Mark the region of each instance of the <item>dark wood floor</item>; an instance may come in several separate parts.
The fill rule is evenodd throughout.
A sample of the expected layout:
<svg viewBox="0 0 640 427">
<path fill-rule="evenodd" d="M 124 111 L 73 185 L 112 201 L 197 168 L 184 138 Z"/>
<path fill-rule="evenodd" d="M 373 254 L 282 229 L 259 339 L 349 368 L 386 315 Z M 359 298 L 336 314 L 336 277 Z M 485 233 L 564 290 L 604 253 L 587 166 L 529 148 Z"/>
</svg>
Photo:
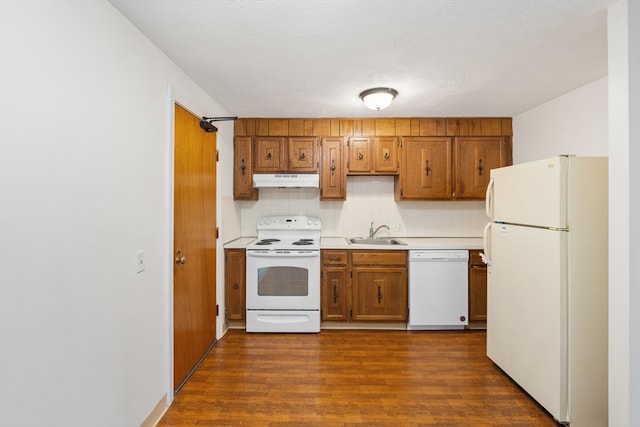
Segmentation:
<svg viewBox="0 0 640 427">
<path fill-rule="evenodd" d="M 240 330 L 231 330 L 220 340 L 177 396 L 158 426 L 490 426 L 557 426 L 552 418 L 485 356 L 485 331 L 428 332 L 424 331 L 344 331 L 324 330 L 319 334 L 248 334 Z"/>
</svg>

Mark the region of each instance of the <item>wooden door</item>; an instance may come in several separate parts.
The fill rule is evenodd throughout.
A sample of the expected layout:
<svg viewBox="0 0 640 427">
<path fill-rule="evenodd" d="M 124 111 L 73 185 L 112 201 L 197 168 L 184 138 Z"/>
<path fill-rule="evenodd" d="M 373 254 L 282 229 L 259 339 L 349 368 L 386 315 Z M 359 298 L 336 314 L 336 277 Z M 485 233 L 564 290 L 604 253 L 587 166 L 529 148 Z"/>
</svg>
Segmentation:
<svg viewBox="0 0 640 427">
<path fill-rule="evenodd" d="M 322 138 L 321 149 L 320 188 L 320 200 L 346 200 L 346 172 L 343 147 L 344 144 L 343 137 L 327 137 Z"/>
<path fill-rule="evenodd" d="M 455 192 L 455 198 L 460 199 L 484 199 L 486 190 L 490 177 L 490 170 L 507 165 L 507 157 L 505 148 L 506 142 L 504 137 L 461 137 L 455 139 L 455 158 L 456 164 L 455 173 L 456 177 Z"/>
<path fill-rule="evenodd" d="M 178 389 L 216 339 L 216 154 L 216 134 L 205 132 L 199 125 L 199 119 L 176 104 L 175 108 L 174 197 L 174 288 L 173 294 L 174 352 L 174 389 Z"/>
<path fill-rule="evenodd" d="M 286 150 L 285 146 L 286 142 L 284 137 L 275 137 L 263 136 L 261 137 L 256 137 L 254 143 L 254 172 L 264 173 L 285 172 L 287 168 L 286 159 Z"/>
<path fill-rule="evenodd" d="M 225 249 L 225 297 L 226 317 L 227 321 L 241 321 L 245 320 L 246 304 L 245 288 L 246 282 L 246 253 L 245 249 Z"/>
<path fill-rule="evenodd" d="M 400 174 L 401 192 L 400 199 L 447 199 L 452 197 L 452 159 L 451 138 L 445 137 L 404 137 L 402 148 L 402 164 Z"/>
<path fill-rule="evenodd" d="M 317 172 L 319 164 L 318 155 L 318 145 L 317 138 L 313 136 L 309 137 L 288 137 L 288 172 L 294 173 Z"/>
<path fill-rule="evenodd" d="M 373 164 L 371 144 L 372 144 L 371 138 L 367 137 L 350 137 L 348 144 L 348 173 L 371 173 Z"/>
<path fill-rule="evenodd" d="M 248 136 L 234 138 L 234 200 L 258 200 L 258 189 L 253 188 L 253 164 L 252 141 L 252 137 Z"/>
<path fill-rule="evenodd" d="M 397 173 L 399 165 L 398 156 L 398 137 L 376 137 L 373 142 L 374 156 L 374 168 L 375 172 L 390 173 Z"/>
</svg>

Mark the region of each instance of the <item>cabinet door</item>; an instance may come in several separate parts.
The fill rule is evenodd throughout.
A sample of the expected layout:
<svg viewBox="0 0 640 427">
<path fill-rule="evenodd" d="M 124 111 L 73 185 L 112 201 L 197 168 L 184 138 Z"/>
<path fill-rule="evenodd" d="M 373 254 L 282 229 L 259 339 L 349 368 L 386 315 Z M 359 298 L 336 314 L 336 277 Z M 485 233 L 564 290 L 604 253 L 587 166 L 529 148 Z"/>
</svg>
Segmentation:
<svg viewBox="0 0 640 427">
<path fill-rule="evenodd" d="M 372 141 L 370 137 L 350 137 L 348 144 L 348 173 L 371 173 L 373 164 L 371 147 Z"/>
<path fill-rule="evenodd" d="M 225 249 L 225 297 L 226 317 L 227 321 L 231 320 L 240 321 L 245 319 L 245 263 L 246 258 L 244 249 Z"/>
<path fill-rule="evenodd" d="M 391 173 L 397 173 L 399 165 L 398 156 L 398 141 L 397 137 L 377 137 L 373 139 L 374 159 L 374 172 Z"/>
<path fill-rule="evenodd" d="M 287 166 L 286 162 L 285 139 L 284 137 L 266 137 L 256 137 L 254 144 L 254 157 L 255 161 L 254 172 L 270 173 L 277 172 L 285 172 Z"/>
<path fill-rule="evenodd" d="M 511 162 L 507 155 L 511 150 L 507 150 L 508 138 L 500 137 L 461 137 L 455 139 L 455 159 L 456 164 L 455 171 L 456 177 L 454 198 L 459 199 L 484 199 L 490 176 L 490 169 L 505 166 Z"/>
<path fill-rule="evenodd" d="M 355 267 L 351 270 L 353 274 L 352 283 L 352 320 L 359 321 L 407 321 L 407 273 L 406 268 L 396 267 Z"/>
<path fill-rule="evenodd" d="M 401 150 L 400 190 L 396 189 L 396 195 L 398 199 L 447 199 L 452 197 L 452 159 L 451 138 L 443 137 L 404 137 Z"/>
<path fill-rule="evenodd" d="M 320 191 L 320 200 L 326 200 L 330 199 L 337 200 L 346 200 L 346 167 L 344 159 L 344 139 L 341 137 L 331 137 L 329 138 L 322 138 L 321 143 Z"/>
<path fill-rule="evenodd" d="M 487 269 L 485 264 L 481 260 L 479 255 L 480 251 L 476 250 L 470 251 L 469 268 L 469 321 L 487 321 Z"/>
<path fill-rule="evenodd" d="M 252 179 L 253 173 L 252 150 L 252 141 L 251 137 L 234 137 L 234 200 L 257 200 L 258 196 L 258 190 L 254 188 Z"/>
<path fill-rule="evenodd" d="M 290 137 L 288 140 L 288 171 L 293 173 L 304 172 L 318 172 L 318 158 L 317 137 Z"/>
<path fill-rule="evenodd" d="M 346 266 L 344 267 L 323 267 L 322 272 L 321 295 L 321 302 L 322 320 L 333 321 L 344 321 L 348 320 L 348 308 L 349 304 L 348 291 L 348 270 Z"/>
</svg>

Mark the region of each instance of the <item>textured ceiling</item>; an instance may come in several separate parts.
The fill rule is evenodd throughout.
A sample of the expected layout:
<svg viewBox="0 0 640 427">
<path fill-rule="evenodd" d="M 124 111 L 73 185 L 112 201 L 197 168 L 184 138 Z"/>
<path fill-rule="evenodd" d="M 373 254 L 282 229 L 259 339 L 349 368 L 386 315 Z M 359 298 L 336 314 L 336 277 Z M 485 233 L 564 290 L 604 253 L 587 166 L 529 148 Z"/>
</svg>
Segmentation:
<svg viewBox="0 0 640 427">
<path fill-rule="evenodd" d="M 113 5 L 232 115 L 244 117 L 376 117 L 467 116 L 513 116 L 607 74 L 606 8 L 615 0 L 243 0 L 110 0 Z M 394 87 L 400 94 L 388 109 L 378 112 L 367 110 L 357 96 L 362 90 L 378 86 Z"/>
</svg>

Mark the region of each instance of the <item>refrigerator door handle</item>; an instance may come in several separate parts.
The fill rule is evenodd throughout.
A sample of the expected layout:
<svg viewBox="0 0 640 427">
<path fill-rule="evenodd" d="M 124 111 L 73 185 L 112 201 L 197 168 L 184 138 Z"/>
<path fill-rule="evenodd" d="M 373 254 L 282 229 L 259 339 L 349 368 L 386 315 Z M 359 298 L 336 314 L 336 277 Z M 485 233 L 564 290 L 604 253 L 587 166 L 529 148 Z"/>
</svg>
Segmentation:
<svg viewBox="0 0 640 427">
<path fill-rule="evenodd" d="M 485 206 L 486 214 L 491 220 L 495 219 L 493 217 L 494 206 L 493 205 L 493 197 L 494 181 L 495 180 L 491 179 L 490 180 L 487 187 L 486 193 L 486 197 Z"/>
<path fill-rule="evenodd" d="M 484 228 L 483 235 L 483 243 L 484 253 L 480 254 L 483 262 L 487 265 L 491 265 L 491 249 L 490 247 L 491 243 L 490 238 L 490 234 L 492 223 L 488 222 Z"/>
</svg>

